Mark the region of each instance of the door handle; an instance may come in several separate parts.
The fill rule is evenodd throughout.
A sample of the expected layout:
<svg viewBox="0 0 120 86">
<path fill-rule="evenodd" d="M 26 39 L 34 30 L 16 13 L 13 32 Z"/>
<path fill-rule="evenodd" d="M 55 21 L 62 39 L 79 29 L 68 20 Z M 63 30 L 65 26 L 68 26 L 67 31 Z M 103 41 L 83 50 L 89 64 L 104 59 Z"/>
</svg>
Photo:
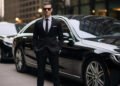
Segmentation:
<svg viewBox="0 0 120 86">
<path fill-rule="evenodd" d="M 27 39 L 27 37 L 23 37 L 23 39 Z"/>
</svg>

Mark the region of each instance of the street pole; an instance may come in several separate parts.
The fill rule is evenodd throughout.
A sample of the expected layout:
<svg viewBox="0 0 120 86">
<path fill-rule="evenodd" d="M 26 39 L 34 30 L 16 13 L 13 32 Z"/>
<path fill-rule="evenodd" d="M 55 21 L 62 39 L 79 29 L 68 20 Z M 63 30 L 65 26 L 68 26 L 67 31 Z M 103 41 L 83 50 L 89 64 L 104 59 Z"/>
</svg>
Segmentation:
<svg viewBox="0 0 120 86">
<path fill-rule="evenodd" d="M 78 14 L 81 14 L 81 0 L 78 0 Z"/>
<path fill-rule="evenodd" d="M 109 0 L 105 0 L 105 7 L 107 11 L 106 14 L 106 16 L 109 16 Z"/>
<path fill-rule="evenodd" d="M 2 0 L 1 4 L 2 6 L 2 11 L 1 18 L 3 22 L 4 20 L 4 0 Z"/>
<path fill-rule="evenodd" d="M 90 14 L 95 15 L 95 0 L 89 0 L 90 10 Z"/>
</svg>

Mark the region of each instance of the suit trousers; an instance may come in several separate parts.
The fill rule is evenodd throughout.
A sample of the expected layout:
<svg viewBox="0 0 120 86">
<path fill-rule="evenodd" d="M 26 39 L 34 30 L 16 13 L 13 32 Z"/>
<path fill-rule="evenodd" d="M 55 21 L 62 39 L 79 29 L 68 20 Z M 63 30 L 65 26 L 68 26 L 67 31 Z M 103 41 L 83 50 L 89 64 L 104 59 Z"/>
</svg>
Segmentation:
<svg viewBox="0 0 120 86">
<path fill-rule="evenodd" d="M 59 66 L 58 55 L 54 54 L 49 51 L 49 49 L 45 48 L 47 49 L 45 49 L 42 51 L 36 53 L 37 59 L 37 64 L 38 68 L 37 72 L 38 70 L 37 82 L 37 86 L 44 86 L 44 80 L 45 72 L 45 68 L 47 57 L 49 60 L 49 62 L 51 66 L 52 72 L 53 82 L 54 86 L 60 86 L 59 71 Z"/>
</svg>

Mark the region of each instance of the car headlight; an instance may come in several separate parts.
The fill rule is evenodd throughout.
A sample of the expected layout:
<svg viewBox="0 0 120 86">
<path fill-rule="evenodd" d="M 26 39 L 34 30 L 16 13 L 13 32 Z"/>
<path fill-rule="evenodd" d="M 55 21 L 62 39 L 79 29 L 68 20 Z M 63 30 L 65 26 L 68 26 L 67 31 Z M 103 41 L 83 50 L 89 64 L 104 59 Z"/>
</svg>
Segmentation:
<svg viewBox="0 0 120 86">
<path fill-rule="evenodd" d="M 113 54 L 115 55 L 111 55 L 111 59 L 117 62 L 118 63 L 120 63 L 120 54 Z"/>
<path fill-rule="evenodd" d="M 13 38 L 4 38 L 3 42 L 4 44 L 5 45 L 11 47 L 12 47 Z"/>
<path fill-rule="evenodd" d="M 12 44 L 8 42 L 4 42 L 4 45 L 11 47 L 12 47 Z"/>
</svg>

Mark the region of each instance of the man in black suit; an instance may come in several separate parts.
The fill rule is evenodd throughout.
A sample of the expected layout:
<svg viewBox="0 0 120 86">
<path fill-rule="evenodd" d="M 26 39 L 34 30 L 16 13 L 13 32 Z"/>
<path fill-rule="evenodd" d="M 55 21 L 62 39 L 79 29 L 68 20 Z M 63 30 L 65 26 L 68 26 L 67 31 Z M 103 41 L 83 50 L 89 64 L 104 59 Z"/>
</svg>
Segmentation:
<svg viewBox="0 0 120 86">
<path fill-rule="evenodd" d="M 54 86 L 60 86 L 59 71 L 59 62 L 58 58 L 59 52 L 60 51 L 63 40 L 63 37 L 61 25 L 56 19 L 52 18 L 51 14 L 53 9 L 52 10 L 52 6 L 51 3 L 47 2 L 45 2 L 43 6 L 43 10 L 44 16 L 43 18 L 35 23 L 35 28 L 33 34 L 33 42 L 34 50 L 36 54 L 38 67 L 38 73 L 37 86 L 43 86 L 44 84 L 44 78 L 45 68 L 46 60 L 48 57 L 51 66 L 53 77 Z"/>
</svg>

